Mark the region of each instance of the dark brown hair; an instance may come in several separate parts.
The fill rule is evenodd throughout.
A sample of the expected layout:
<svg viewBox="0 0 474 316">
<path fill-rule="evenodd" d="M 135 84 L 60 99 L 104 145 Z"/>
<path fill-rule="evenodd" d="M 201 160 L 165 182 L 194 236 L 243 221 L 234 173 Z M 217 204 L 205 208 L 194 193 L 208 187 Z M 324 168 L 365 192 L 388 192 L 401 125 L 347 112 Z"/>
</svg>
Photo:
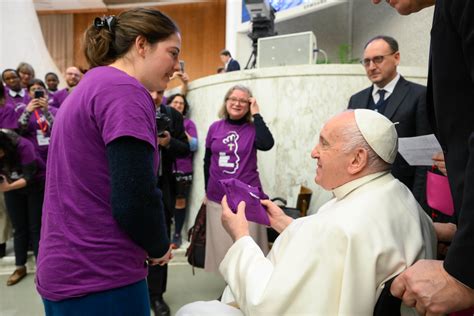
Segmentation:
<svg viewBox="0 0 474 316">
<path fill-rule="evenodd" d="M 170 18 L 159 11 L 151 9 L 138 8 L 127 11 L 121 13 L 115 17 L 96 18 L 93 24 L 86 30 L 84 38 L 84 52 L 87 60 L 91 67 L 102 66 L 111 64 L 117 59 L 124 56 L 128 52 L 138 36 L 143 36 L 151 45 L 164 40 L 174 34 L 179 33 L 178 26 Z"/>
</svg>

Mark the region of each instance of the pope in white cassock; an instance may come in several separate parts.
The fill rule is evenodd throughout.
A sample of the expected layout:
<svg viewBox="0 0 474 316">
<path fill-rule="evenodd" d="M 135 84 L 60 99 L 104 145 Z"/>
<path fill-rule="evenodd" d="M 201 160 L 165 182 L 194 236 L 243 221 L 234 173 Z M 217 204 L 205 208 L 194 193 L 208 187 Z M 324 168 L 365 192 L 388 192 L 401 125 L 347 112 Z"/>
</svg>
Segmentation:
<svg viewBox="0 0 474 316">
<path fill-rule="evenodd" d="M 316 214 L 295 220 L 286 216 L 280 208 L 270 201 L 262 201 L 270 217 L 271 226 L 281 233 L 266 258 L 249 235 L 248 224 L 244 214 L 245 204 L 241 203 L 236 214 L 231 212 L 224 197 L 222 223 L 235 242 L 220 265 L 220 270 L 228 285 L 225 290 L 221 301 L 197 302 L 186 305 L 179 310 L 178 315 L 371 315 L 384 283 L 407 268 L 419 259 L 435 257 L 436 236 L 431 221 L 418 204 L 409 189 L 391 175 L 390 169 L 397 152 L 397 136 L 394 124 L 382 115 L 372 110 L 359 109 L 341 113 L 328 121 L 320 132 L 319 142 L 310 155 L 317 161 L 316 183 L 334 193 L 334 198 L 322 206 Z"/>
</svg>

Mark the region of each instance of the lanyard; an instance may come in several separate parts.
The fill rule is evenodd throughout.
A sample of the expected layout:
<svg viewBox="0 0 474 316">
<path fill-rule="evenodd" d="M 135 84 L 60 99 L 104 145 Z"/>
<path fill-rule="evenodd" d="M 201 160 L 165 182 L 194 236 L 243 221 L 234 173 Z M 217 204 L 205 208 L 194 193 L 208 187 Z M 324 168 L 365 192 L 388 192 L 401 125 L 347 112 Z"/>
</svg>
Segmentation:
<svg viewBox="0 0 474 316">
<path fill-rule="evenodd" d="M 34 113 L 36 117 L 38 125 L 39 125 L 40 129 L 44 136 L 46 133 L 48 128 L 48 124 L 44 121 L 41 118 L 38 113 L 38 110 L 35 110 Z"/>
</svg>

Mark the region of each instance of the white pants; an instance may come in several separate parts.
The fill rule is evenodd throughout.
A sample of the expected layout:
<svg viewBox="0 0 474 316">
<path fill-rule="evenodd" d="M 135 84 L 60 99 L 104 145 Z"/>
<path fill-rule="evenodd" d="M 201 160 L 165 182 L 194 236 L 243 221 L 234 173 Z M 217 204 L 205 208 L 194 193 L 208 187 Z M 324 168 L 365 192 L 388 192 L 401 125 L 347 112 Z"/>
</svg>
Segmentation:
<svg viewBox="0 0 474 316">
<path fill-rule="evenodd" d="M 205 316 L 220 315 L 242 316 L 244 315 L 240 310 L 236 308 L 221 302 L 217 300 L 211 301 L 199 301 L 188 304 L 182 307 L 177 311 L 176 316 L 194 316 L 201 315 Z"/>
</svg>

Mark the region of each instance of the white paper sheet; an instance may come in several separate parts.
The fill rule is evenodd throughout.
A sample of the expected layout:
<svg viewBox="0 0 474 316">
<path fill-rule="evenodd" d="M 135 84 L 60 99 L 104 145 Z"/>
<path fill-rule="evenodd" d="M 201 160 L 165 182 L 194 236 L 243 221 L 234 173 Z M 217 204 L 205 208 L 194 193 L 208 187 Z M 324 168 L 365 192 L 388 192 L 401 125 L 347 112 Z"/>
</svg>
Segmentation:
<svg viewBox="0 0 474 316">
<path fill-rule="evenodd" d="M 442 151 L 441 147 L 439 143 L 433 133 L 429 135 L 403 138 L 399 138 L 398 150 L 402 157 L 407 161 L 409 165 L 416 166 L 431 166 L 433 163 L 432 159 L 431 159 L 434 154 Z"/>
</svg>

